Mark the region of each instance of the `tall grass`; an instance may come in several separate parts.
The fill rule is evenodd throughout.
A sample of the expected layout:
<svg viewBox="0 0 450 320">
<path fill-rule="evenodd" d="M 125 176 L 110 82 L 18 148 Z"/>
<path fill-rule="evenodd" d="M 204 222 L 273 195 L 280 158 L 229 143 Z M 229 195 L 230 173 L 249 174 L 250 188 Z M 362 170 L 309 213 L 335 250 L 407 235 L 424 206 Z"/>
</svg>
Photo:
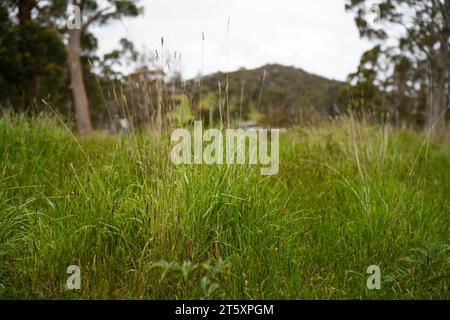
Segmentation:
<svg viewBox="0 0 450 320">
<path fill-rule="evenodd" d="M 44 117 L 34 119 L 5 115 L 0 121 L 0 298 L 49 299 L 108 298 L 183 299 L 200 298 L 285 299 L 392 298 L 449 298 L 450 144 L 432 141 L 423 149 L 424 135 L 365 125 L 348 119 L 322 128 L 294 128 L 281 137 L 279 174 L 272 176 L 260 176 L 258 166 L 229 165 L 173 165 L 169 158 L 170 144 L 166 134 L 157 142 L 145 134 L 113 136 L 99 133 L 89 137 L 72 137 L 67 130 L 54 120 Z M 65 290 L 67 265 L 80 265 L 82 289 L 78 291 Z M 367 267 L 373 264 L 379 265 L 382 273 L 381 290 L 370 290 L 366 288 Z"/>
</svg>

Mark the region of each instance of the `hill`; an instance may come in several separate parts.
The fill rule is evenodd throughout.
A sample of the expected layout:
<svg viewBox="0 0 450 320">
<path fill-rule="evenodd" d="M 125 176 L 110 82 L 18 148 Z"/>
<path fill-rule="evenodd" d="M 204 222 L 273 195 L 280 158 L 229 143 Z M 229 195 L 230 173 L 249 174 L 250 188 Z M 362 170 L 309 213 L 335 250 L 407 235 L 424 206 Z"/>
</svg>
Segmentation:
<svg viewBox="0 0 450 320">
<path fill-rule="evenodd" d="M 186 82 L 186 88 L 197 102 L 200 101 L 200 107 L 206 115 L 211 109 L 211 104 L 222 105 L 226 115 L 227 107 L 227 82 L 228 84 L 228 101 L 231 116 L 244 118 L 250 118 L 257 110 L 260 114 L 259 120 L 267 124 L 282 125 L 304 124 L 318 121 L 321 117 L 334 116 L 345 107 L 346 102 L 342 94 L 345 83 L 312 74 L 298 68 L 276 64 L 268 64 L 255 69 L 247 69 L 243 68 L 229 73 L 219 72 Z"/>
</svg>

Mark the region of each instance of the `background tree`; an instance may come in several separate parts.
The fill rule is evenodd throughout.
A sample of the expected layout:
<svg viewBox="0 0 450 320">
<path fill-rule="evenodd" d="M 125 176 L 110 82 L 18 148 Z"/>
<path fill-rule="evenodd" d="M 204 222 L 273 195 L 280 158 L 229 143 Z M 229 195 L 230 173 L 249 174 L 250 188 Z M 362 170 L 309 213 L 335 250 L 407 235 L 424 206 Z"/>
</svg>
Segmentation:
<svg viewBox="0 0 450 320">
<path fill-rule="evenodd" d="M 386 102 L 383 98 L 386 96 L 382 89 L 386 89 L 387 83 L 379 78 L 379 74 L 382 73 L 382 67 L 379 62 L 381 58 L 382 54 L 380 46 L 375 46 L 363 54 L 356 72 L 349 75 L 348 78 L 352 85 L 351 96 L 350 98 L 351 102 L 350 106 L 353 113 L 358 119 L 375 117 L 376 118 L 371 120 L 381 120 L 385 119 L 387 111 Z"/>
<path fill-rule="evenodd" d="M 448 103 L 450 59 L 449 54 L 450 30 L 450 0 L 384 0 L 380 1 L 356 0 L 347 0 L 346 9 L 355 13 L 355 21 L 361 36 L 371 40 L 375 42 L 379 52 L 385 55 L 376 61 L 378 65 L 384 64 L 391 67 L 384 70 L 388 74 L 382 75 L 374 68 L 377 79 L 384 78 L 388 84 L 387 89 L 396 100 L 392 103 L 394 111 L 399 108 L 400 104 L 412 99 L 419 99 L 427 91 L 429 104 L 427 115 L 427 122 L 430 129 L 448 109 Z M 376 4 L 380 15 L 374 22 L 372 7 Z M 420 109 L 416 106 L 411 106 L 410 114 Z M 360 70 L 365 62 L 364 57 L 361 61 Z M 437 126 L 442 126 L 445 121 L 441 121 Z"/>
<path fill-rule="evenodd" d="M 135 4 L 138 1 L 128 0 L 107 0 L 103 1 L 85 0 L 56 0 L 54 1 L 44 1 L 39 8 L 43 20 L 47 19 L 51 24 L 59 29 L 63 36 L 67 34 L 67 48 L 72 100 L 75 112 L 77 128 L 80 133 L 88 134 L 92 131 L 88 98 L 85 83 L 85 78 L 83 74 L 83 57 L 92 53 L 97 47 L 97 40 L 90 30 L 94 25 L 101 26 L 105 25 L 111 21 L 120 19 L 124 17 L 137 17 L 143 10 Z M 66 11 L 69 4 L 74 5 L 79 7 L 81 15 L 81 28 L 76 28 L 68 29 L 66 25 Z"/>
<path fill-rule="evenodd" d="M 41 25 L 32 20 L 32 11 L 36 4 L 36 1 L 5 1 L 0 4 L 0 71 L 0 103 L 8 105 L 18 111 L 30 111 L 34 101 L 46 100 L 54 104 L 63 105 L 65 100 L 65 89 L 67 85 L 66 68 L 67 55 L 63 44 L 60 39 L 57 32 L 51 28 Z"/>
</svg>

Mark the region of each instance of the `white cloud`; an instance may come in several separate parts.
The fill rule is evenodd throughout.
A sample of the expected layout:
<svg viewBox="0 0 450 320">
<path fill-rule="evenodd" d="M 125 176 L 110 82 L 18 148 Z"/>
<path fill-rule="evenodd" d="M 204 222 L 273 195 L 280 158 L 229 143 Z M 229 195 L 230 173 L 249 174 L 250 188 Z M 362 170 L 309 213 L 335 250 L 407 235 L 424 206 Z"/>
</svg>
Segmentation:
<svg viewBox="0 0 450 320">
<path fill-rule="evenodd" d="M 368 43 L 360 39 L 351 14 L 344 11 L 344 0 L 195 0 L 148 0 L 140 2 L 145 6 L 145 14 L 139 18 L 127 19 L 94 31 L 99 38 L 100 52 L 104 53 L 117 47 L 119 38 L 125 36 L 132 40 L 139 50 L 160 50 L 160 38 L 164 37 L 164 50 L 181 52 L 183 75 L 189 79 L 200 72 L 202 64 L 202 31 L 205 35 L 203 64 L 205 74 L 219 70 L 234 70 L 240 67 L 252 68 L 268 63 L 278 63 L 295 66 L 326 77 L 344 80 L 348 73 L 355 71 L 363 51 L 370 47 Z M 227 20 L 230 19 L 229 34 L 227 30 Z"/>
</svg>

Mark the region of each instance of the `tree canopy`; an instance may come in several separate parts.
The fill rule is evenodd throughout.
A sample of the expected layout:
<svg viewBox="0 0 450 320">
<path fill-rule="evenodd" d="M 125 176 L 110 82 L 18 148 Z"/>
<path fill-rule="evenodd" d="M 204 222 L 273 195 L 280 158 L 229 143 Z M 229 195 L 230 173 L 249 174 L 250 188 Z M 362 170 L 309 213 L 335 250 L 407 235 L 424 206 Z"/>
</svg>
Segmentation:
<svg viewBox="0 0 450 320">
<path fill-rule="evenodd" d="M 379 1 L 355 0 L 347 0 L 346 9 L 355 13 L 355 21 L 361 36 L 374 42 L 374 47 L 363 55 L 357 72 L 349 77 L 357 83 L 357 88 L 364 92 L 367 99 L 372 104 L 382 108 L 383 102 L 379 101 L 379 95 L 373 92 L 379 90 L 389 94 L 388 109 L 391 117 L 405 114 L 415 117 L 418 122 L 427 122 L 430 129 L 437 124 L 441 124 L 449 104 L 450 62 L 449 50 L 450 40 L 450 0 L 387 0 Z M 378 16 L 373 15 L 374 10 Z"/>
</svg>

